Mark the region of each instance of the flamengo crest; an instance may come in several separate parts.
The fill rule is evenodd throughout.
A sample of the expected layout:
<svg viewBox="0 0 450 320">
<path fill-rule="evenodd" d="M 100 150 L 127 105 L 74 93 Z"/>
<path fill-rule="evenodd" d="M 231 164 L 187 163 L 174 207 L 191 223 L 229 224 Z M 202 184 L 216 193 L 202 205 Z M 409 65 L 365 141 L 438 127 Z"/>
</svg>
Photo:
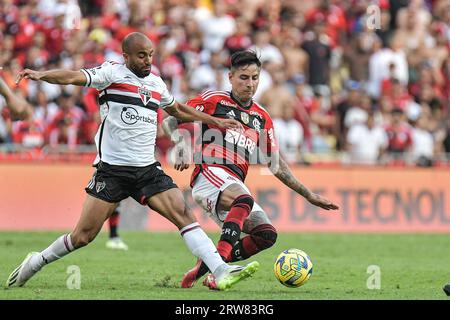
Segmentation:
<svg viewBox="0 0 450 320">
<path fill-rule="evenodd" d="M 144 105 L 147 105 L 151 98 L 152 97 L 151 93 L 152 92 L 144 87 L 140 87 L 139 89 L 138 87 L 138 93 Z"/>
</svg>

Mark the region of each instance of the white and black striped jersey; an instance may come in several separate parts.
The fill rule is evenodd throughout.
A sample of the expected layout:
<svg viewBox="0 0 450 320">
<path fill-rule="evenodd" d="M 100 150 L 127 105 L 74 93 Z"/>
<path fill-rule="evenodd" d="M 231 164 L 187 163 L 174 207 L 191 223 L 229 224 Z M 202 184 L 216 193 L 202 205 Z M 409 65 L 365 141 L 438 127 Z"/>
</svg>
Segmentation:
<svg viewBox="0 0 450 320">
<path fill-rule="evenodd" d="M 114 165 L 118 165 L 142 167 L 152 164 L 156 161 L 155 156 L 155 144 L 157 132 L 157 109 L 172 106 L 176 101 L 161 78 L 155 75 L 151 74 L 144 78 L 139 78 L 123 64 L 112 62 L 105 62 L 101 66 L 89 69 L 81 69 L 87 79 L 85 86 L 96 88 L 99 92 L 99 98 L 101 122 L 95 138 L 98 153 L 95 163 L 102 161 Z"/>
</svg>

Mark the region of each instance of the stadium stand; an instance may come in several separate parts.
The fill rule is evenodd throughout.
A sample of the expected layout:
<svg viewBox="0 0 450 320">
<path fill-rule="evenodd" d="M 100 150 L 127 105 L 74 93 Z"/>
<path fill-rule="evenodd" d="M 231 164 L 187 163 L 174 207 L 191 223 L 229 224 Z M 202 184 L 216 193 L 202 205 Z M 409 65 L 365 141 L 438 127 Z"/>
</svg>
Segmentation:
<svg viewBox="0 0 450 320">
<path fill-rule="evenodd" d="M 122 62 L 120 42 L 128 32 L 142 31 L 152 39 L 158 51 L 153 70 L 163 77 L 178 100 L 183 101 L 206 89 L 229 90 L 227 71 L 230 54 L 241 49 L 254 49 L 260 54 L 263 65 L 256 99 L 269 110 L 278 128 L 281 151 L 291 163 L 316 164 L 336 164 L 446 166 L 450 163 L 450 0 L 303 0 L 203 0 L 199 1 L 181 0 L 85 0 L 7 0 L 0 3 L 0 64 L 3 68 L 0 74 L 15 91 L 26 98 L 34 107 L 34 118 L 17 122 L 8 112 L 4 102 L 0 100 L 0 160 L 44 160 L 91 161 L 96 151 L 92 141 L 100 119 L 95 89 L 65 87 L 24 80 L 17 87 L 14 83 L 15 75 L 23 68 L 37 69 L 94 67 L 106 60 Z M 170 149 L 170 141 L 164 138 L 161 131 L 158 148 L 163 159 Z"/>
</svg>

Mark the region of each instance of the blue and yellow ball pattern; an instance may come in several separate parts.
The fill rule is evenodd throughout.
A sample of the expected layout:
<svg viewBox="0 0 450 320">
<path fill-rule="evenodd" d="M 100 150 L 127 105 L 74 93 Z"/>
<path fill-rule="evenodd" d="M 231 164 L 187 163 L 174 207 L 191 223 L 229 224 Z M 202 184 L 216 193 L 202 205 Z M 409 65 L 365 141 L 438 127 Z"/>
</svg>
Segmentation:
<svg viewBox="0 0 450 320">
<path fill-rule="evenodd" d="M 277 258 L 274 265 L 274 272 L 277 279 L 284 285 L 292 288 L 299 287 L 306 283 L 312 274 L 313 269 L 313 265 L 311 261 L 309 256 L 303 251 L 295 248 L 291 248 L 280 253 Z"/>
</svg>

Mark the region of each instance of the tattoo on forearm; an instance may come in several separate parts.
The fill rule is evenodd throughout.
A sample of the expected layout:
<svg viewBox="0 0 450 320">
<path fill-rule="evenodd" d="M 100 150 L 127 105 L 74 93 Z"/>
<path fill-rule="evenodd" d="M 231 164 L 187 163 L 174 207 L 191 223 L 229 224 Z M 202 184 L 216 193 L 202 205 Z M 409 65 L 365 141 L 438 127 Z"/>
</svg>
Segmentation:
<svg viewBox="0 0 450 320">
<path fill-rule="evenodd" d="M 297 180 L 293 175 L 285 161 L 280 158 L 279 160 L 279 164 L 278 169 L 274 175 L 287 186 L 299 194 L 306 198 L 306 197 L 310 196 L 311 192 L 311 191 Z"/>
</svg>

